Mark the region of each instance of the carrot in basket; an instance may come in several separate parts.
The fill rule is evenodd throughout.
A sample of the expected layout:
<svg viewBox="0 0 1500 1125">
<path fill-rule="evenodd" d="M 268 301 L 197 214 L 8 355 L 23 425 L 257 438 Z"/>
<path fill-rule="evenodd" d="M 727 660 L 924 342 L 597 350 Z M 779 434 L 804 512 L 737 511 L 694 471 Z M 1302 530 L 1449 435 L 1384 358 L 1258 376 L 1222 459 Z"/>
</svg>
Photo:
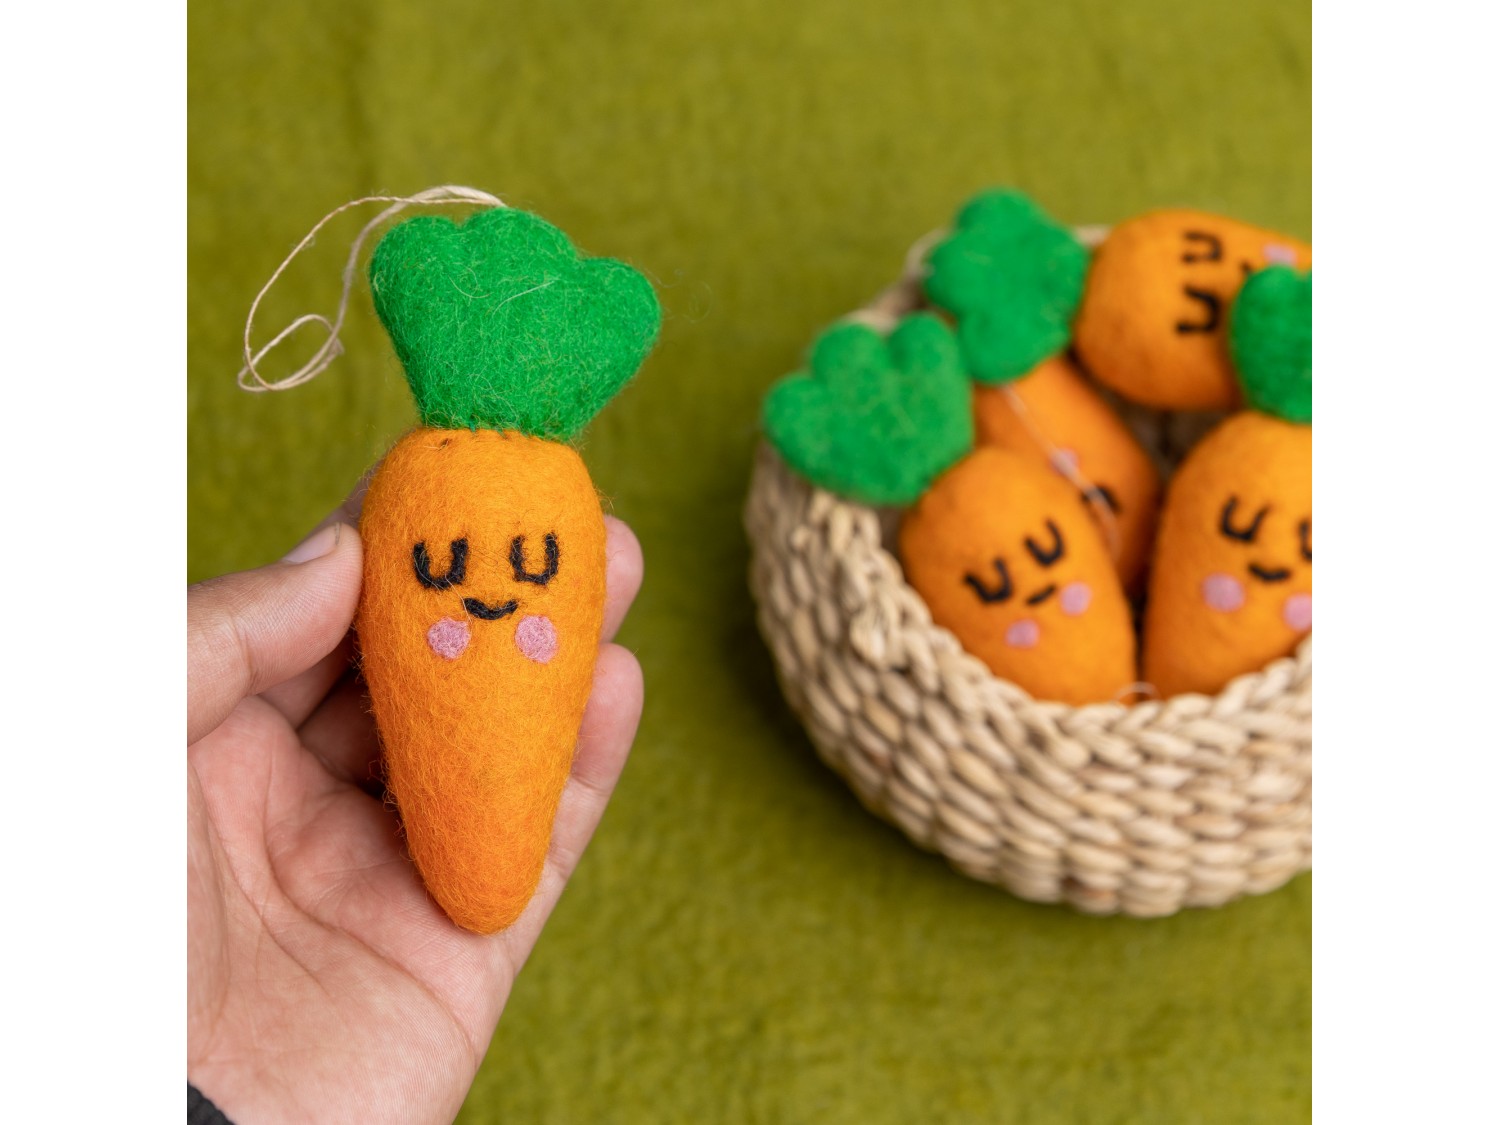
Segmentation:
<svg viewBox="0 0 1500 1125">
<path fill-rule="evenodd" d="M 955 316 L 966 362 L 976 384 L 974 405 L 979 443 L 1010 448 L 1057 472 L 1079 489 L 1099 525 L 1122 581 L 1131 588 L 1141 581 L 1150 549 L 1160 492 L 1160 475 L 1138 440 L 1067 356 L 1072 312 L 1089 266 L 1088 252 L 1071 233 L 1019 192 L 1001 191 L 982 194 L 959 211 L 954 232 L 929 255 L 928 298 Z"/>
<path fill-rule="evenodd" d="M 1144 622 L 1143 675 L 1164 697 L 1186 692 L 1217 693 L 1232 679 L 1292 653 L 1311 627 L 1312 540 L 1311 277 L 1277 266 L 1254 275 L 1244 286 L 1232 311 L 1230 346 L 1250 409 L 1232 416 L 1209 433 L 1189 454 L 1170 483 L 1163 511 Z"/>
<path fill-rule="evenodd" d="M 1225 328 L 1229 309 L 1247 276 L 1278 263 L 1305 271 L 1311 267 L 1311 247 L 1275 232 L 1206 212 L 1179 209 L 1151 212 L 1116 226 L 1096 251 L 1074 327 L 1074 346 L 1086 369 L 1101 383 L 1134 402 L 1162 409 L 1183 410 L 1228 409 L 1241 405 L 1241 393 L 1226 345 Z"/>
<path fill-rule="evenodd" d="M 412 857 L 433 897 L 457 925 L 483 934 L 506 928 L 521 914 L 539 882 L 556 808 L 568 776 L 600 642 L 604 599 L 605 531 L 598 498 L 583 462 L 567 443 L 633 375 L 658 333 L 659 307 L 649 283 L 622 262 L 581 258 L 562 232 L 524 211 L 497 209 L 475 214 L 461 225 L 436 217 L 413 218 L 391 229 L 378 246 L 369 269 L 375 304 L 405 369 L 423 423 L 390 451 L 370 483 L 360 524 L 367 561 L 357 627 L 362 665 L 384 749 L 387 788 L 397 804 Z"/>
<path fill-rule="evenodd" d="M 989 446 L 974 451 L 969 381 L 957 340 L 937 317 L 920 313 L 905 319 L 887 338 L 862 324 L 842 324 L 824 332 L 811 351 L 808 369 L 783 378 L 767 396 L 763 416 L 768 437 L 791 467 L 821 487 L 868 504 L 909 506 L 899 528 L 899 547 L 908 580 L 927 603 L 934 619 L 995 672 L 1041 698 L 1079 703 L 1113 698 L 1135 680 L 1135 639 L 1122 588 L 1084 504 L 1066 481 L 1025 455 Z"/>
<path fill-rule="evenodd" d="M 935 623 L 952 631 L 967 651 L 980 658 L 995 674 L 1018 685 L 1037 698 L 1079 705 L 1122 697 L 1135 680 L 1135 639 L 1128 603 L 1103 543 L 1071 486 L 1024 455 L 992 446 L 979 448 L 939 478 L 905 515 L 899 533 L 900 552 L 907 579 L 927 603 Z"/>
</svg>

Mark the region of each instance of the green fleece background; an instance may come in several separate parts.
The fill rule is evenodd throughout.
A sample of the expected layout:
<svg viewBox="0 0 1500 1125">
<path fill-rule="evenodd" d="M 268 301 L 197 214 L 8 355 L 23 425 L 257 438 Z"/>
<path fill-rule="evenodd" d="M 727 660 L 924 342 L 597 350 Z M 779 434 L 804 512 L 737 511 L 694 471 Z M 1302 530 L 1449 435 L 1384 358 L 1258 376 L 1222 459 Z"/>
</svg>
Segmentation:
<svg viewBox="0 0 1500 1125">
<path fill-rule="evenodd" d="M 583 249 L 630 260 L 657 282 L 666 312 L 662 342 L 637 381 L 593 426 L 584 451 L 596 481 L 645 544 L 647 583 L 622 636 L 645 667 L 648 703 L 636 751 L 598 836 L 515 993 L 463 1115 L 463 1122 L 1284 1122 L 1308 1116 L 1310 1099 L 1310 879 L 1227 908 L 1145 923 L 1030 905 L 963 879 L 866 814 L 816 758 L 780 698 L 751 616 L 740 515 L 761 396 L 829 320 L 864 300 L 897 272 L 906 248 L 981 185 L 1018 184 L 1067 222 L 1115 221 L 1147 207 L 1187 203 L 1310 236 L 1310 10 L 1306 1 L 1184 5 L 1176 2 L 801 0 L 794 5 L 605 0 L 541 4 L 269 0 L 190 7 L 189 577 L 195 579 L 277 558 L 342 497 L 368 463 L 415 421 L 414 407 L 362 289 L 352 308 L 345 358 L 313 384 L 287 394 L 250 396 L 234 388 L 243 316 L 259 285 L 313 221 L 345 199 L 453 182 L 485 187 L 563 227 Z M 298 312 L 331 310 L 354 219 L 330 228 L 266 302 L 261 340 Z"/>
</svg>

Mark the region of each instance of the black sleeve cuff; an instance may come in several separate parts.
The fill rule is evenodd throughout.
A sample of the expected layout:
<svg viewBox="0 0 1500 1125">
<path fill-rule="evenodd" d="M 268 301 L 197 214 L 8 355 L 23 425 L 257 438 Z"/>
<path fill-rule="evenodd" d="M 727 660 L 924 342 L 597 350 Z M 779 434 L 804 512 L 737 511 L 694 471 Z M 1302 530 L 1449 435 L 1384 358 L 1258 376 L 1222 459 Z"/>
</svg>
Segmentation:
<svg viewBox="0 0 1500 1125">
<path fill-rule="evenodd" d="M 227 1117 L 206 1097 L 195 1087 L 190 1082 L 187 1087 L 187 1125 L 234 1125 Z"/>
</svg>

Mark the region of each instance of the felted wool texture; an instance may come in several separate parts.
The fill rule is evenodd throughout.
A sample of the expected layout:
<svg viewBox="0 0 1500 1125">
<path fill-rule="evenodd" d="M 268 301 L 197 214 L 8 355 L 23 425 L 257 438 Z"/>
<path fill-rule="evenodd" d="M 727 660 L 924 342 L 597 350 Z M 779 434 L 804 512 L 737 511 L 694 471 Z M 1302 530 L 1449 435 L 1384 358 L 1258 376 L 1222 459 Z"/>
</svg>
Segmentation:
<svg viewBox="0 0 1500 1125">
<path fill-rule="evenodd" d="M 1067 467 L 1095 489 L 1094 502 L 1087 505 L 1110 552 L 1123 585 L 1131 591 L 1142 581 L 1152 546 L 1161 488 L 1160 474 L 1135 435 L 1084 377 L 1066 353 L 1044 361 L 1026 376 L 1000 386 L 975 385 L 973 401 L 977 444 L 996 445 L 1019 452 L 1062 475 Z"/>
<path fill-rule="evenodd" d="M 1135 637 L 1126 598 L 1098 532 L 1073 488 L 1029 456 L 990 445 L 980 448 L 942 476 L 903 518 L 899 533 L 899 549 L 907 579 L 927 603 L 935 623 L 947 629 L 998 676 L 1020 686 L 1037 698 L 1079 705 L 1119 697 L 1135 680 Z M 987 602 L 975 587 L 975 582 L 990 594 Z"/>
<path fill-rule="evenodd" d="M 387 788 L 397 806 L 412 858 L 432 896 L 456 924 L 479 933 L 492 933 L 512 924 L 529 902 L 541 875 L 555 812 L 569 772 L 600 642 L 605 581 L 604 520 L 588 472 L 572 448 L 516 433 L 420 428 L 407 435 L 389 453 L 372 480 L 363 507 L 364 587 L 356 624 L 362 665 L 383 747 Z M 543 584 L 517 575 L 546 576 L 548 535 L 556 542 L 556 573 Z M 429 574 L 442 589 L 421 580 L 413 556 L 420 543 L 430 560 Z M 445 584 L 455 574 L 453 543 L 466 544 L 461 581 Z M 554 652 L 534 642 L 537 632 L 554 639 Z M 513 602 L 515 609 L 493 620 L 484 619 Z"/>
<path fill-rule="evenodd" d="M 1234 678 L 1292 653 L 1311 627 L 1312 429 L 1254 412 L 1242 412 L 1221 423 L 1190 452 L 1169 484 L 1161 518 L 1144 626 L 1143 675 L 1165 697 L 1187 692 L 1216 693 Z"/>
<path fill-rule="evenodd" d="M 925 290 L 931 302 L 956 316 L 964 356 L 975 379 L 984 383 L 1000 383 L 1024 376 L 1044 360 L 1066 349 L 1088 268 L 1089 254 L 1068 229 L 1054 221 L 1025 194 L 1004 188 L 979 194 L 961 209 L 954 222 L 955 232 L 931 252 Z"/>
<path fill-rule="evenodd" d="M 826 330 L 813 344 L 806 370 L 783 378 L 767 393 L 762 412 L 765 433 L 791 467 L 818 486 L 860 502 L 875 505 L 905 505 L 921 494 L 936 476 L 973 448 L 973 421 L 968 380 L 953 333 L 935 315 L 919 314 L 905 318 L 887 338 L 871 327 L 847 322 Z"/>
<path fill-rule="evenodd" d="M 1254 409 L 1298 424 L 1312 421 L 1312 273 L 1300 274 L 1289 267 L 1277 266 L 1258 272 L 1246 281 L 1232 309 L 1229 331 L 1229 349 L 1246 401 Z"/>
<path fill-rule="evenodd" d="M 1231 409 L 1242 399 L 1224 340 L 1230 307 L 1247 275 L 1273 264 L 1288 264 L 1304 270 L 1311 266 L 1311 246 L 1276 232 L 1201 211 L 1176 209 L 1151 212 L 1118 225 L 1096 250 L 1074 330 L 1074 347 L 1087 370 L 1099 381 L 1130 400 L 1156 408 L 1174 410 Z"/>
<path fill-rule="evenodd" d="M 534 215 L 516 209 L 498 208 L 472 214 L 461 225 L 446 216 L 419 216 L 389 229 L 373 253 L 369 272 L 375 306 L 403 364 L 425 426 L 509 430 L 560 440 L 573 439 L 636 372 L 657 337 L 661 313 L 655 292 L 643 276 L 622 262 L 606 258 L 582 258 L 562 231 Z"/>
</svg>

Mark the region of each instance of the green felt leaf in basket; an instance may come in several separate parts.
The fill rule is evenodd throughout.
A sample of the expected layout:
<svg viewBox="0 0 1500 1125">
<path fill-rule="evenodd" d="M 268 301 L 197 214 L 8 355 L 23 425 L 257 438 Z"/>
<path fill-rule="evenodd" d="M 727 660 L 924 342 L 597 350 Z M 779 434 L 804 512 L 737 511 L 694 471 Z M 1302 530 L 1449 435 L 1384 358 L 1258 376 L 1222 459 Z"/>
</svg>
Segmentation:
<svg viewBox="0 0 1500 1125">
<path fill-rule="evenodd" d="M 1247 401 L 1252 408 L 1291 422 L 1309 424 L 1312 419 L 1312 275 L 1284 266 L 1271 266 L 1247 278 L 1232 308 L 1228 333 L 1229 349 Z"/>
<path fill-rule="evenodd" d="M 958 213 L 953 234 L 932 250 L 925 290 L 931 302 L 955 315 L 964 357 L 975 380 L 987 384 L 1001 384 L 1021 377 L 1068 346 L 1089 267 L 1089 252 L 1067 228 L 1057 223 L 1023 193 L 1008 189 L 985 192 L 973 199 Z"/>
<path fill-rule="evenodd" d="M 807 370 L 787 376 L 774 385 L 763 404 L 763 423 L 770 441 L 793 469 L 819 486 L 859 502 L 874 505 L 907 505 L 921 495 L 936 477 L 973 448 L 974 432 L 969 381 L 953 333 L 933 314 L 907 316 L 888 337 L 867 326 L 846 322 L 826 330 L 813 345 Z"/>
<path fill-rule="evenodd" d="M 375 307 L 405 368 L 424 424 L 434 427 L 509 430 L 554 440 L 572 439 L 634 374 L 656 339 L 660 309 L 652 286 L 633 268 L 613 259 L 582 257 L 561 230 L 522 210 L 498 208 L 473 214 L 461 225 L 441 216 L 415 217 L 392 228 L 378 244 L 369 268 Z"/>
</svg>

